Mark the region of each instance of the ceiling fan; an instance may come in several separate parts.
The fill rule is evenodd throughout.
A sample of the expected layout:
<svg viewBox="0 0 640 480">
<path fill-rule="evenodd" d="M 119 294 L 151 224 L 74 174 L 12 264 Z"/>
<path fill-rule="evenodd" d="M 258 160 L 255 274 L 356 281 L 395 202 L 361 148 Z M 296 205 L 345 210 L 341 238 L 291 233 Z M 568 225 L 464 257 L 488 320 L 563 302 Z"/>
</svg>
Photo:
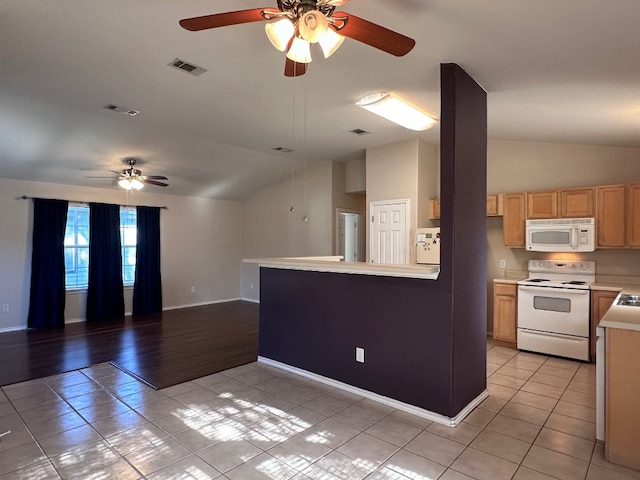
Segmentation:
<svg viewBox="0 0 640 480">
<path fill-rule="evenodd" d="M 335 8 L 345 4 L 350 0 L 277 0 L 277 9 L 267 7 L 228 12 L 183 19 L 178 22 L 186 30 L 197 31 L 239 24 L 263 21 L 269 21 L 265 27 L 268 38 L 277 49 L 286 53 L 285 76 L 292 77 L 303 75 L 306 71 L 307 65 L 311 61 L 310 44 L 319 43 L 326 59 L 333 54 L 347 37 L 354 39 L 396 56 L 406 55 L 415 46 L 415 40 L 381 26 L 345 12 L 336 12 Z"/>
<path fill-rule="evenodd" d="M 167 176 L 143 175 L 141 171 L 135 168 L 136 163 L 136 159 L 132 158 L 129 158 L 124 161 L 129 165 L 129 168 L 122 169 L 121 171 L 109 170 L 109 171 L 118 175 L 118 177 L 90 176 L 84 178 L 118 178 L 118 185 L 127 190 L 139 190 L 143 188 L 145 184 L 155 185 L 156 186 L 167 187 L 168 183 L 161 182 L 158 180 L 168 180 Z"/>
</svg>

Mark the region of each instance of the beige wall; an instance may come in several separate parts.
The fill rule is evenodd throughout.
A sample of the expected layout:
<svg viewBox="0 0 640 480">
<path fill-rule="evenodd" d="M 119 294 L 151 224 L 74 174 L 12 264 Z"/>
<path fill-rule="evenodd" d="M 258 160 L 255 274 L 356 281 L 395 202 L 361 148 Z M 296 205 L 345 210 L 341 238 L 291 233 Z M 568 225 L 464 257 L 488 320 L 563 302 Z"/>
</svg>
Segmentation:
<svg viewBox="0 0 640 480">
<path fill-rule="evenodd" d="M 502 193 L 578 187 L 632 182 L 640 180 L 640 149 L 518 142 L 490 140 L 488 146 L 488 193 Z M 546 254 L 538 252 L 528 252 L 521 248 L 508 248 L 503 245 L 501 217 L 488 218 L 487 236 L 488 240 L 488 291 L 489 295 L 488 332 L 492 332 L 492 299 L 493 289 L 492 278 L 504 277 L 505 271 L 499 268 L 500 259 L 506 260 L 508 270 L 526 271 L 528 260 L 536 258 L 570 258 L 557 254 Z M 597 261 L 597 275 L 640 275 L 640 250 L 598 250 L 591 253 L 575 255 L 571 258 Z"/>
<path fill-rule="evenodd" d="M 431 225 L 427 218 L 427 206 L 428 199 L 437 196 L 437 148 L 420 140 L 415 139 L 375 148 L 367 149 L 366 156 L 366 183 L 367 219 L 370 215 L 370 202 L 409 199 L 410 204 L 409 225 L 409 263 L 415 263 L 415 239 L 416 228 Z M 370 238 L 367 231 L 367 261 L 370 261 Z"/>
<path fill-rule="evenodd" d="M 10 313 L 0 313 L 0 331 L 26 327 L 29 305 L 32 221 L 32 202 L 19 199 L 22 195 L 37 197 L 136 205 L 167 206 L 161 213 L 161 241 L 163 293 L 163 306 L 167 308 L 207 303 L 239 298 L 241 250 L 241 202 L 182 197 L 144 192 L 138 192 L 128 198 L 124 190 L 81 187 L 13 180 L 0 179 L 0 266 L 0 304 L 10 304 Z M 72 320 L 83 318 L 86 295 L 82 293 L 68 293 L 65 319 Z M 131 289 L 125 289 L 126 311 L 131 311 Z M 197 288 L 195 293 L 190 292 L 193 285 Z"/>
<path fill-rule="evenodd" d="M 289 212 L 292 201 L 292 188 L 291 177 L 287 177 L 273 185 L 257 193 L 242 203 L 242 250 L 244 258 L 285 257 L 300 256 L 329 256 L 333 250 L 332 161 L 309 164 L 305 175 L 304 169 L 296 170 L 293 193 L 294 212 Z M 257 300 L 259 296 L 259 270 L 256 264 L 242 264 L 241 297 L 248 300 Z M 302 220 L 305 212 L 308 218 L 307 223 Z M 306 186 L 306 213 L 305 210 L 305 182 Z"/>
</svg>

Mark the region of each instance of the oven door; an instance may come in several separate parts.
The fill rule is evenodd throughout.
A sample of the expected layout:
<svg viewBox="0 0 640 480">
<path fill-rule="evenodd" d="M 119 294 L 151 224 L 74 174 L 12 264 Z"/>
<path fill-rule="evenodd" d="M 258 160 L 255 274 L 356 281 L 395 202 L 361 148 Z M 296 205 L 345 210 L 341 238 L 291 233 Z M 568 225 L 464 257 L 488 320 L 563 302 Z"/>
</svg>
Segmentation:
<svg viewBox="0 0 640 480">
<path fill-rule="evenodd" d="M 549 287 L 539 287 L 520 285 L 518 289 L 518 328 L 584 337 L 589 337 L 590 294 L 589 289 L 569 289 Z"/>
</svg>

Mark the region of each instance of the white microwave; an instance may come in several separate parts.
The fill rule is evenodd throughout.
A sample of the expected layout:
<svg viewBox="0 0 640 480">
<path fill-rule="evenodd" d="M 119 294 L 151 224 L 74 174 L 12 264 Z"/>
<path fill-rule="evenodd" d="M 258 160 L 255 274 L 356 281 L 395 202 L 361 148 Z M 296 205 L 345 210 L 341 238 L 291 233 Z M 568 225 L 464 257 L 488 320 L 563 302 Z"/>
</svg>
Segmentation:
<svg viewBox="0 0 640 480">
<path fill-rule="evenodd" d="M 530 251 L 549 252 L 590 252 L 595 250 L 595 218 L 575 218 L 573 219 L 552 219 L 526 220 L 526 249 Z"/>
</svg>

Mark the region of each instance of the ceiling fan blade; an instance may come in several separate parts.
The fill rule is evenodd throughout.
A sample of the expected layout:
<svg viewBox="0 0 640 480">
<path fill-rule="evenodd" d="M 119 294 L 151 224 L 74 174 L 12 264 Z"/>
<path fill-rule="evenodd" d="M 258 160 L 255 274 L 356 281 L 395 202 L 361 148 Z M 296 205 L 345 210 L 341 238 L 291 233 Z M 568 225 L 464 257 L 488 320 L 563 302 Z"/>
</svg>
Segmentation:
<svg viewBox="0 0 640 480">
<path fill-rule="evenodd" d="M 340 23 L 341 18 L 345 20 L 342 25 L 338 24 L 337 29 L 340 34 L 359 41 L 399 57 L 405 55 L 411 51 L 415 45 L 415 40 L 381 26 L 358 17 L 354 15 L 343 12 L 336 12 L 331 16 Z"/>
<path fill-rule="evenodd" d="M 303 75 L 306 73 L 307 65 L 303 63 L 299 63 L 292 60 L 287 57 L 286 60 L 284 73 L 286 77 L 294 77 Z"/>
<path fill-rule="evenodd" d="M 119 177 L 107 176 L 86 176 L 83 178 L 96 179 L 114 179 Z"/>
<path fill-rule="evenodd" d="M 327 0 L 326 3 L 326 4 L 338 7 L 339 6 L 341 6 L 347 3 L 350 0 Z"/>
<path fill-rule="evenodd" d="M 143 183 L 154 185 L 157 186 L 167 187 L 169 185 L 166 183 L 157 181 L 148 179 L 149 178 L 142 179 Z"/>
<path fill-rule="evenodd" d="M 118 175 L 123 175 L 123 171 L 119 171 L 111 170 L 110 169 L 107 171 L 114 173 Z"/>
<path fill-rule="evenodd" d="M 167 180 L 169 179 L 165 176 L 147 175 L 143 176 L 147 179 L 158 180 Z"/>
<path fill-rule="evenodd" d="M 179 21 L 180 26 L 189 31 L 197 31 L 214 28 L 239 24 L 261 21 L 266 19 L 262 14 L 263 11 L 270 12 L 274 10 L 270 8 L 257 8 L 255 9 L 250 9 L 203 16 L 184 19 Z M 279 10 L 274 11 L 279 12 Z"/>
</svg>

